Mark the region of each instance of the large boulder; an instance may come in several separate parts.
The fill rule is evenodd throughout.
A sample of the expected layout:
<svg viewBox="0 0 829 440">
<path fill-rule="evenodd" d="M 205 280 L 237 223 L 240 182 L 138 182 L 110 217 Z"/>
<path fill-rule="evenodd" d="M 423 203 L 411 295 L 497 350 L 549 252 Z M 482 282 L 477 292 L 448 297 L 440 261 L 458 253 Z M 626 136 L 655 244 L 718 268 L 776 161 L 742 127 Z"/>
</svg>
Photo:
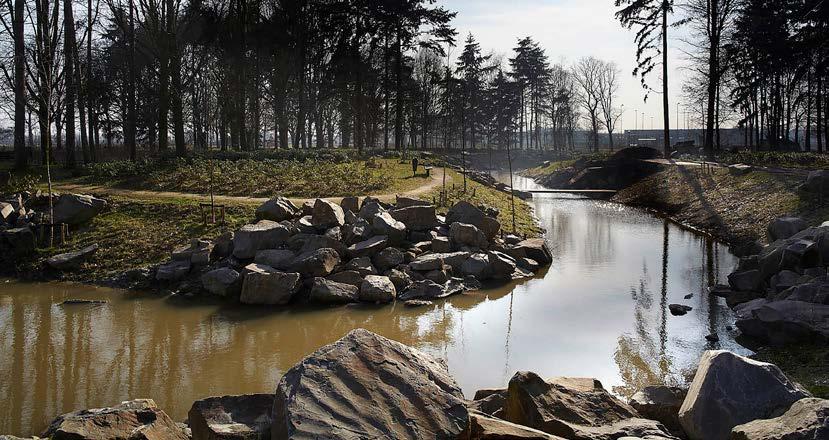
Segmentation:
<svg viewBox="0 0 829 440">
<path fill-rule="evenodd" d="M 754 420 L 774 417 L 783 413 L 796 401 L 809 395 L 787 378 L 777 366 L 749 359 L 724 350 L 707 351 L 703 354 L 687 395 L 679 411 L 679 419 L 684 430 L 691 440 L 726 440 L 735 426 Z"/>
<path fill-rule="evenodd" d="M 448 253 L 432 253 L 419 256 L 409 264 L 410 268 L 417 271 L 429 271 L 438 269 L 442 269 L 444 264 L 451 266 L 456 271 L 460 271 L 461 267 L 471 254 L 469 252 L 461 251 Z"/>
<path fill-rule="evenodd" d="M 371 238 L 354 244 L 348 247 L 347 253 L 353 258 L 372 256 L 384 249 L 389 245 L 388 237 L 380 235 L 381 236 L 375 236 Z"/>
<path fill-rule="evenodd" d="M 387 211 L 381 204 L 378 200 L 367 198 L 364 200 L 358 215 L 361 218 L 368 221 L 371 221 L 375 215 Z"/>
<path fill-rule="evenodd" d="M 289 199 L 280 196 L 269 200 L 256 209 L 255 214 L 257 220 L 270 220 L 279 222 L 291 219 L 298 215 L 300 211 Z"/>
<path fill-rule="evenodd" d="M 82 410 L 62 415 L 53 420 L 42 436 L 55 440 L 163 440 L 185 440 L 189 439 L 183 429 L 179 426 L 163 411 L 156 407 L 155 403 L 149 399 L 140 399 L 131 401 L 126 401 L 113 407 Z"/>
<path fill-rule="evenodd" d="M 413 206 L 402 207 L 388 212 L 394 219 L 403 223 L 409 230 L 416 231 L 427 231 L 438 225 L 438 220 L 436 214 L 435 207 L 431 205 L 411 205 Z"/>
<path fill-rule="evenodd" d="M 89 195 L 71 194 L 64 194 L 59 197 L 57 203 L 53 206 L 54 218 L 54 223 L 65 223 L 71 226 L 79 225 L 87 222 L 99 214 L 107 205 L 107 201 Z"/>
<path fill-rule="evenodd" d="M 463 263 L 460 270 L 460 274 L 467 276 L 472 276 L 480 280 L 486 279 L 490 277 L 491 271 L 490 256 L 485 253 L 474 253 Z"/>
<path fill-rule="evenodd" d="M 809 172 L 806 180 L 802 186 L 803 190 L 808 192 L 821 194 L 829 192 L 829 170 L 815 170 Z"/>
<path fill-rule="evenodd" d="M 336 272 L 331 274 L 326 277 L 326 279 L 340 283 L 349 284 L 359 288 L 362 286 L 363 280 L 365 278 L 356 271 L 352 270 L 343 270 L 345 271 Z"/>
<path fill-rule="evenodd" d="M 387 212 L 383 212 L 375 215 L 372 219 L 372 227 L 375 234 L 383 236 L 386 236 L 391 244 L 398 244 L 404 241 L 406 237 L 406 226 L 401 222 L 396 220 Z"/>
<path fill-rule="evenodd" d="M 803 219 L 796 217 L 777 217 L 767 226 L 767 233 L 771 242 L 781 239 L 786 239 L 791 237 L 808 227 L 808 225 Z"/>
<path fill-rule="evenodd" d="M 770 301 L 760 298 L 742 304 L 735 309 L 737 317 L 736 325 L 744 334 L 774 345 L 785 345 L 791 343 L 829 340 L 829 305 L 790 300 Z"/>
<path fill-rule="evenodd" d="M 159 265 L 156 271 L 156 280 L 163 281 L 173 282 L 180 281 L 190 273 L 191 265 L 189 261 L 178 261 L 174 260 L 167 263 Z"/>
<path fill-rule="evenodd" d="M 395 207 L 399 209 L 400 208 L 404 208 L 418 206 L 429 206 L 432 204 L 425 200 L 414 198 L 412 197 L 396 195 Z"/>
<path fill-rule="evenodd" d="M 806 440 L 829 439 L 829 400 L 814 398 L 804 398 L 794 403 L 788 411 L 776 418 L 756 420 L 734 427 L 731 434 L 731 440 Z"/>
<path fill-rule="evenodd" d="M 188 246 L 185 246 L 174 249 L 171 255 L 171 260 L 188 261 L 194 266 L 204 266 L 210 264 L 213 247 L 213 243 L 211 241 L 204 239 L 193 239 Z"/>
<path fill-rule="evenodd" d="M 343 258 L 347 252 L 347 248 L 341 241 L 326 235 L 299 233 L 287 240 L 287 246 L 291 249 L 299 253 L 303 253 L 313 251 L 324 248 L 331 248 L 337 251 L 337 253 Z"/>
<path fill-rule="evenodd" d="M 396 296 L 396 289 L 394 285 L 387 276 L 371 275 L 367 275 L 360 286 L 359 299 L 364 302 L 385 303 L 393 301 Z"/>
<path fill-rule="evenodd" d="M 248 395 L 234 395 L 215 397 L 210 397 L 194 402 L 188 413 L 188 424 L 192 433 L 192 440 L 258 440 L 270 438 L 270 418 L 274 398 L 273 394 L 252 394 Z"/>
<path fill-rule="evenodd" d="M 328 248 L 323 248 L 303 253 L 297 256 L 291 264 L 291 270 L 300 273 L 304 278 L 317 277 L 323 277 L 329 275 L 340 262 L 339 254 L 334 249 Z"/>
<path fill-rule="evenodd" d="M 376 438 L 393 439 L 455 439 L 467 429 L 469 416 L 461 390 L 449 374 L 444 365 L 421 352 L 363 329 L 356 329 L 336 342 L 321 348 L 287 371 L 280 381 L 276 390 L 273 409 L 271 439 L 327 438 L 360 439 Z"/>
<path fill-rule="evenodd" d="M 316 199 L 313 206 L 312 215 L 312 222 L 314 226 L 321 227 L 341 226 L 345 224 L 345 219 L 343 209 L 338 205 L 332 202 L 322 199 Z"/>
<path fill-rule="evenodd" d="M 98 244 L 93 244 L 79 250 L 55 255 L 46 259 L 45 264 L 50 267 L 57 270 L 65 271 L 77 269 L 90 257 L 98 250 Z"/>
<path fill-rule="evenodd" d="M 358 257 L 360 258 L 355 258 L 346 263 L 344 267 L 345 270 L 358 272 L 362 276 L 373 275 L 377 275 L 377 270 L 372 264 L 370 258 L 366 257 Z"/>
<path fill-rule="evenodd" d="M 291 231 L 285 226 L 272 220 L 261 220 L 255 224 L 249 224 L 242 227 L 234 234 L 233 241 L 233 256 L 239 259 L 250 259 L 254 258 L 257 251 L 263 249 L 273 249 L 286 242 L 291 237 Z"/>
<path fill-rule="evenodd" d="M 372 237 L 372 227 L 367 221 L 361 218 L 357 218 L 351 223 L 344 225 L 341 229 L 341 234 L 342 242 L 349 246 L 368 239 Z"/>
<path fill-rule="evenodd" d="M 240 302 L 248 304 L 282 305 L 288 303 L 301 288 L 300 273 L 287 273 L 279 271 L 269 266 L 253 263 L 246 266 L 240 298 Z"/>
<path fill-rule="evenodd" d="M 402 251 L 396 248 L 386 248 L 376 254 L 372 259 L 373 262 L 377 269 L 382 272 L 397 266 L 404 262 L 404 255 Z"/>
<path fill-rule="evenodd" d="M 8 244 L 9 247 L 15 255 L 26 255 L 34 252 L 36 245 L 36 240 L 34 232 L 27 226 L 26 227 L 14 228 L 6 230 L 2 232 L 2 241 Z"/>
<path fill-rule="evenodd" d="M 471 224 L 455 222 L 450 225 L 450 238 L 456 247 L 460 247 L 465 246 L 473 248 L 486 249 L 488 248 L 488 243 L 487 238 L 479 228 Z"/>
<path fill-rule="evenodd" d="M 445 284 L 440 284 L 428 279 L 423 279 L 411 283 L 398 295 L 398 299 L 402 301 L 417 299 L 424 299 L 428 300 L 447 297 L 451 295 L 459 293 L 463 291 L 464 286 L 451 280 Z"/>
<path fill-rule="evenodd" d="M 537 262 L 542 265 L 549 265 L 552 261 L 552 254 L 547 246 L 546 241 L 542 238 L 534 238 L 530 239 L 527 239 L 507 248 L 504 252 L 516 259 L 525 258 L 529 258 Z"/>
<path fill-rule="evenodd" d="M 631 396 L 630 405 L 643 417 L 657 421 L 661 423 L 674 433 L 681 433 L 682 429 L 679 419 L 678 414 L 682 404 L 687 394 L 687 390 L 678 387 L 662 386 L 648 386 Z"/>
<path fill-rule="evenodd" d="M 354 196 L 348 196 L 350 197 L 345 197 L 341 200 L 340 205 L 344 212 L 349 211 L 355 214 L 359 212 L 359 198 Z"/>
<path fill-rule="evenodd" d="M 490 251 L 488 254 L 489 257 L 490 267 L 489 273 L 490 277 L 501 280 L 507 280 L 511 279 L 516 270 L 517 265 L 515 259 L 504 253 L 496 251 Z"/>
<path fill-rule="evenodd" d="M 446 215 L 446 223 L 451 224 L 455 222 L 461 223 L 472 224 L 481 230 L 489 240 L 493 239 L 497 234 L 500 229 L 500 224 L 493 218 L 487 216 L 482 210 L 468 202 L 464 201 L 459 201 L 449 209 Z"/>
<path fill-rule="evenodd" d="M 360 289 L 350 284 L 340 283 L 324 278 L 318 277 L 313 279 L 313 284 L 310 292 L 309 299 L 310 302 L 321 304 L 345 304 L 359 301 L 359 293 Z"/>
<path fill-rule="evenodd" d="M 240 294 L 241 282 L 242 278 L 236 270 L 226 267 L 222 267 L 207 272 L 201 276 L 200 280 L 204 289 L 212 294 L 220 296 L 234 296 Z"/>
<path fill-rule="evenodd" d="M 731 288 L 736 291 L 755 291 L 761 288 L 762 286 L 763 279 L 760 271 L 756 269 L 734 272 L 733 272 L 728 275 L 728 283 Z"/>
<path fill-rule="evenodd" d="M 532 372 L 517 372 L 509 382 L 504 418 L 508 421 L 540 430 L 547 433 L 570 439 L 615 439 L 626 436 L 665 438 L 672 438 L 665 427 L 657 422 L 638 418 L 634 409 L 617 399 L 603 388 L 600 382 L 594 379 L 578 378 L 559 378 L 546 381 Z"/>
</svg>

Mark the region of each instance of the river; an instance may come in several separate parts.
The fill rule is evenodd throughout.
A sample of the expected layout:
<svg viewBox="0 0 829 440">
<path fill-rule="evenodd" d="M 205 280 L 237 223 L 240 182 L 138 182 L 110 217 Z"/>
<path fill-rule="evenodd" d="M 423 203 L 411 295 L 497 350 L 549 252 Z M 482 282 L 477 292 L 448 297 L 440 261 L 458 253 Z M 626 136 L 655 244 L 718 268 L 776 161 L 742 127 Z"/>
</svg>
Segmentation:
<svg viewBox="0 0 829 440">
<path fill-rule="evenodd" d="M 722 300 L 708 296 L 705 287 L 724 278 L 737 262 L 726 246 L 643 211 L 608 202 L 568 195 L 538 194 L 531 202 L 544 228 L 555 258 L 551 267 L 532 279 L 452 297 L 431 307 L 407 308 L 399 304 L 383 306 L 354 306 L 325 309 L 244 307 L 70 284 L 5 281 L 0 286 L 0 433 L 23 435 L 39 434 L 55 415 L 83 408 L 107 406 L 126 399 L 150 397 L 177 420 L 184 420 L 192 401 L 209 395 L 272 392 L 281 374 L 305 355 L 360 326 L 443 358 L 468 397 L 481 387 L 502 387 L 517 370 L 532 370 L 543 376 L 594 376 L 620 396 L 627 396 L 646 384 L 686 382 L 703 349 L 724 348 L 750 354 L 733 340 L 733 315 Z M 686 316 L 674 317 L 668 311 L 669 303 L 683 303 L 694 307 Z M 107 304 L 60 305 L 65 299 L 101 299 Z M 534 182 L 517 176 L 516 188 L 532 189 Z M 721 340 L 711 344 L 703 338 L 714 332 Z"/>
</svg>

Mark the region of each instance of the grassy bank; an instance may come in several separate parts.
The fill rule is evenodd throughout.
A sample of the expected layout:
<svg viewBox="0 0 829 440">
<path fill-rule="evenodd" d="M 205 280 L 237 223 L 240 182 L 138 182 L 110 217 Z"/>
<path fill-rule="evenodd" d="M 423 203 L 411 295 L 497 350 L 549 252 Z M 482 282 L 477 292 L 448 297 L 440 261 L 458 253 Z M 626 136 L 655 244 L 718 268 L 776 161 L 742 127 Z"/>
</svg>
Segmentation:
<svg viewBox="0 0 829 440">
<path fill-rule="evenodd" d="M 804 181 L 802 175 L 782 174 L 754 171 L 742 176 L 730 174 L 725 168 L 715 168 L 709 173 L 702 173 L 694 167 L 668 167 L 622 190 L 613 198 L 617 202 L 659 210 L 682 222 L 707 231 L 722 240 L 739 247 L 755 242 L 766 242 L 766 226 L 777 216 L 792 215 L 801 217 L 811 224 L 820 224 L 829 217 L 829 203 L 821 202 L 817 196 L 800 192 L 797 187 Z"/>
</svg>

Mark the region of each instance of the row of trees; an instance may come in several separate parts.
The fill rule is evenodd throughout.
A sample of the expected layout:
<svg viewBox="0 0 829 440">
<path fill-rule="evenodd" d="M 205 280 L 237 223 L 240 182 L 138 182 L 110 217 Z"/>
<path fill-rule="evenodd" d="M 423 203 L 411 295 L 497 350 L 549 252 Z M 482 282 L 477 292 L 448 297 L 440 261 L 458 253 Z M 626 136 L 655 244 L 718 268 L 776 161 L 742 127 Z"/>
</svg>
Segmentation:
<svg viewBox="0 0 829 440">
<path fill-rule="evenodd" d="M 705 128 L 704 149 L 710 154 L 720 145 L 718 133 L 721 124 L 732 123 L 743 129 L 745 146 L 755 149 L 798 149 L 823 151 L 829 132 L 826 116 L 829 111 L 827 95 L 827 63 L 829 59 L 829 2 L 821 0 L 645 0 L 616 0 L 617 16 L 623 25 L 636 30 L 638 68 L 635 73 L 641 75 L 644 88 L 650 92 L 644 78 L 661 64 L 666 153 L 670 150 L 667 128 L 669 124 L 667 45 L 668 31 L 671 26 L 687 26 L 689 37 L 685 40 L 690 67 L 690 79 L 683 87 L 682 93 L 686 106 L 692 109 L 699 109 L 697 123 Z"/>
<path fill-rule="evenodd" d="M 97 161 L 116 150 L 134 160 L 144 154 L 186 154 L 189 150 L 228 149 L 352 147 L 361 150 L 368 148 L 459 148 L 504 147 L 512 141 L 519 148 L 571 148 L 582 115 L 589 126 L 596 145 L 601 128 L 612 132 L 619 113 L 613 101 L 618 91 L 617 68 L 594 58 L 585 58 L 572 67 L 550 63 L 544 50 L 530 38 L 519 39 L 511 58 L 485 54 L 471 34 L 466 38 L 454 63 L 451 58 L 458 37 L 450 22 L 456 13 L 434 6 L 431 0 L 376 2 L 368 0 L 93 0 L 8 0 L 0 14 L 0 68 L 3 72 L 1 108 L 13 119 L 17 165 L 25 168 L 28 158 L 26 143 L 39 139 L 41 153 L 56 150 L 67 165 Z"/>
</svg>

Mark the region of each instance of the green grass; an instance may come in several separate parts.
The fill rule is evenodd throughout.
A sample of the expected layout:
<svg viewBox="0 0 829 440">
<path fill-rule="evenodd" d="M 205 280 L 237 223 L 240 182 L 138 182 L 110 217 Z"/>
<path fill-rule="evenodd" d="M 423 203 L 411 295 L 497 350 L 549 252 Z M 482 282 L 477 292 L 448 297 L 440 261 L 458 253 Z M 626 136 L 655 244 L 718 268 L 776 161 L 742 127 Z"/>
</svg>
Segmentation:
<svg viewBox="0 0 829 440">
<path fill-rule="evenodd" d="M 168 259 L 173 248 L 187 244 L 193 238 L 213 238 L 222 232 L 222 225 L 214 224 L 203 225 L 198 202 L 184 199 L 164 201 L 136 201 L 115 197 L 109 199 L 109 206 L 88 225 L 73 233 L 68 243 L 62 247 L 39 249 L 36 254 L 18 264 L 17 270 L 22 273 L 31 273 L 39 269 L 41 260 L 51 255 L 81 248 L 93 244 L 98 244 L 99 249 L 82 270 L 65 274 L 67 280 L 92 281 L 132 269 L 158 263 Z M 231 205 L 226 208 L 227 230 L 236 230 L 254 217 L 254 207 L 243 205 Z"/>
<path fill-rule="evenodd" d="M 341 161 L 329 160 L 257 159 L 245 158 L 233 160 L 227 159 L 209 159 L 197 157 L 156 162 L 131 162 L 123 161 L 89 165 L 81 170 L 82 178 L 72 179 L 77 183 L 90 183 L 144 190 L 169 191 L 204 194 L 209 192 L 212 184 L 215 194 L 238 196 L 265 197 L 280 195 L 291 197 L 331 197 L 374 194 L 389 192 L 404 192 L 421 186 L 430 180 L 424 175 L 412 176 L 410 162 L 401 163 L 399 159 L 373 159 L 375 167 L 369 166 L 366 160 L 351 160 Z"/>
<path fill-rule="evenodd" d="M 575 162 L 575 160 L 564 160 L 562 161 L 558 161 L 552 162 L 547 165 L 543 165 L 523 170 L 520 174 L 531 178 L 549 175 L 559 170 L 572 166 Z"/>
<path fill-rule="evenodd" d="M 501 212 L 498 218 L 504 231 L 512 233 L 512 221 L 510 195 L 471 180 L 467 178 L 467 191 L 463 192 L 463 175 L 453 170 L 447 168 L 447 177 L 451 177 L 451 183 L 447 183 L 447 191 L 446 202 L 437 208 L 439 213 L 445 214 L 452 205 L 458 201 L 465 200 L 475 205 L 484 205 L 496 208 Z M 530 237 L 536 237 L 541 235 L 542 231 L 538 224 L 531 207 L 524 201 L 516 197 L 515 201 L 516 215 L 516 232 L 521 235 L 526 235 Z M 442 186 L 438 185 L 421 197 L 427 200 L 434 200 L 439 202 Z"/>
</svg>

